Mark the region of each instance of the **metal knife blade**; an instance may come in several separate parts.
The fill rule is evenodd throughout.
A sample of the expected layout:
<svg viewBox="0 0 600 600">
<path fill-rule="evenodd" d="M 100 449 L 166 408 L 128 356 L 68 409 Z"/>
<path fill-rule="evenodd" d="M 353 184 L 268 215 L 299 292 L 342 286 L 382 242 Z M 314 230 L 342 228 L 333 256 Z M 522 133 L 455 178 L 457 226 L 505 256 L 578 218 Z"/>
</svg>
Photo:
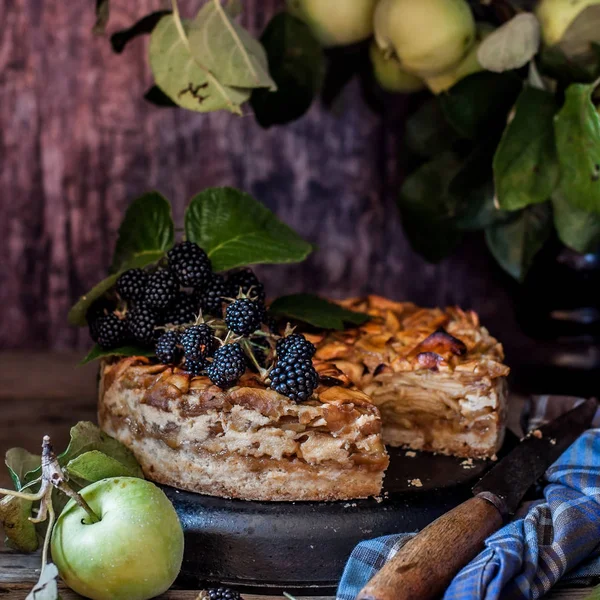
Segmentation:
<svg viewBox="0 0 600 600">
<path fill-rule="evenodd" d="M 504 458 L 487 473 L 472 489 L 474 495 L 482 493 L 505 514 L 514 513 L 528 489 L 542 476 L 545 471 L 577 438 L 590 425 L 598 405 L 594 398 L 590 398 L 578 406 L 531 433 L 522 441 Z M 501 500 L 498 505 L 494 499 L 489 498 L 490 494 Z"/>
</svg>

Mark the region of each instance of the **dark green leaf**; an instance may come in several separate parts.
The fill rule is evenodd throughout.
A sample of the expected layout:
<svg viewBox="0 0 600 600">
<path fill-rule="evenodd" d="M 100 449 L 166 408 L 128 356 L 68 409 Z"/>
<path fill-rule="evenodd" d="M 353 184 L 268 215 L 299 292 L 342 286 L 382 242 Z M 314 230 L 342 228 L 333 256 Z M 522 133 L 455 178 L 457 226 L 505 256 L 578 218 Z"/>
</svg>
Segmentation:
<svg viewBox="0 0 600 600">
<path fill-rule="evenodd" d="M 267 53 L 269 71 L 277 86 L 277 90 L 273 91 L 263 88 L 258 88 L 253 91 L 250 101 L 257 120 L 261 126 L 266 128 L 276 124 L 284 124 L 299 118 L 309 109 L 323 79 L 324 61 L 321 46 L 305 23 L 287 13 L 283 12 L 275 15 L 269 23 L 261 37 L 261 41 Z"/>
<path fill-rule="evenodd" d="M 54 564 L 48 563 L 40 575 L 39 581 L 35 585 L 27 596 L 25 600 L 61 600 L 58 591 L 58 569 Z"/>
<path fill-rule="evenodd" d="M 398 206 L 400 210 L 405 233 L 414 249 L 431 262 L 436 262 L 448 256 L 461 240 L 462 235 L 455 226 L 453 220 L 458 216 L 461 202 L 459 198 L 450 194 L 448 189 L 450 183 L 459 170 L 460 162 L 454 154 L 446 151 L 424 165 L 405 179 L 398 198 Z"/>
<path fill-rule="evenodd" d="M 328 48 L 326 52 L 326 58 L 325 73 L 321 93 L 321 100 L 324 106 L 330 110 L 334 110 L 342 93 L 350 81 L 361 72 L 362 65 L 369 64 L 368 51 L 368 43 L 360 43 L 347 46 Z"/>
<path fill-rule="evenodd" d="M 29 472 L 37 468 L 41 465 L 41 456 L 33 454 L 22 448 L 10 448 L 6 453 L 5 463 L 8 468 L 11 478 L 17 491 L 22 489 L 25 484 L 25 475 Z"/>
<path fill-rule="evenodd" d="M 179 106 L 174 102 L 157 86 L 153 86 L 148 89 L 144 95 L 144 99 L 148 102 L 156 106 L 173 108 Z"/>
<path fill-rule="evenodd" d="M 116 32 L 110 37 L 110 41 L 112 48 L 115 53 L 121 53 L 130 40 L 141 35 L 151 33 L 161 18 L 166 15 L 171 13 L 171 11 L 165 10 L 160 10 L 147 15 L 139 20 L 130 28 L 122 30 Z"/>
<path fill-rule="evenodd" d="M 96 20 L 94 25 L 92 29 L 93 33 L 97 35 L 103 35 L 105 31 L 109 18 L 109 0 L 96 0 Z"/>
<path fill-rule="evenodd" d="M 88 483 L 92 483 L 105 478 L 122 476 L 129 477 L 140 477 L 139 467 L 132 469 L 115 459 L 98 450 L 92 450 L 79 455 L 67 463 L 66 469 L 70 476 L 76 477 L 79 480 L 83 480 Z"/>
<path fill-rule="evenodd" d="M 552 201 L 554 216 L 554 223 L 560 239 L 565 245 L 581 253 L 596 252 L 600 247 L 600 218 L 597 213 L 589 212 L 573 206 L 566 201 L 559 190 L 553 196 Z"/>
<path fill-rule="evenodd" d="M 293 263 L 303 261 L 312 250 L 312 246 L 281 221 L 262 204 L 247 194 L 236 189 L 224 187 L 225 188 L 209 188 L 193 197 L 187 209 L 185 217 L 185 230 L 187 239 L 199 244 L 208 254 L 216 271 L 226 270 L 247 265 L 263 263 Z"/>
<path fill-rule="evenodd" d="M 551 211 L 548 204 L 539 204 L 529 206 L 520 212 L 511 220 L 504 223 L 494 225 L 486 229 L 486 241 L 489 249 L 502 268 L 516 279 L 522 281 L 525 277 L 535 256 L 541 249 L 551 233 L 552 227 Z"/>
<path fill-rule="evenodd" d="M 154 351 L 135 346 L 125 346 L 108 350 L 103 349 L 96 343 L 83 360 L 79 363 L 83 365 L 98 359 L 111 356 L 146 356 L 144 357 L 154 356 Z"/>
<path fill-rule="evenodd" d="M 571 84 L 566 92 L 565 102 L 555 119 L 554 126 L 558 155 L 561 171 L 560 192 L 568 203 L 583 210 L 600 212 L 600 118 L 591 100 L 591 95 L 595 86 L 583 84 Z"/>
<path fill-rule="evenodd" d="M 370 318 L 368 314 L 346 310 L 340 306 L 317 296 L 309 294 L 295 294 L 278 298 L 269 306 L 269 311 L 273 316 L 286 317 L 307 323 L 315 327 L 325 329 L 344 330 L 347 324 L 356 326 L 364 323 Z"/>
<path fill-rule="evenodd" d="M 111 268 L 111 273 L 116 273 L 129 268 L 140 267 L 158 261 L 173 244 L 174 238 L 174 228 L 170 203 L 159 193 L 154 191 L 145 194 L 133 201 L 127 210 L 120 227 Z"/>
<path fill-rule="evenodd" d="M 541 90 L 525 86 L 517 101 L 514 117 L 506 127 L 493 161 L 494 177 L 499 205 L 505 210 L 516 210 L 532 204 L 547 201 L 558 183 L 559 171 L 554 139 L 553 120 L 557 108 L 553 95 Z"/>
<path fill-rule="evenodd" d="M 569 83 L 574 81 L 583 82 L 589 82 L 595 79 L 596 74 L 598 71 L 598 65 L 592 66 L 586 65 L 579 62 L 566 56 L 559 46 L 542 46 L 538 59 L 538 65 L 540 72 L 547 76 L 557 79 L 562 82 Z"/>
<path fill-rule="evenodd" d="M 99 283 L 87 293 L 79 299 L 79 300 L 70 310 L 68 314 L 68 322 L 72 325 L 81 327 L 87 325 L 86 317 L 87 311 L 93 303 L 107 292 L 115 285 L 118 275 L 115 274 L 108 277 Z"/>
<path fill-rule="evenodd" d="M 502 127 L 509 112 L 521 90 L 522 82 L 518 77 L 511 73 L 502 73 L 480 72 L 471 75 L 461 80 L 446 93 L 439 96 L 440 102 L 445 115 L 449 122 L 459 134 L 469 138 L 475 138 L 489 133 L 490 128 Z"/>
<path fill-rule="evenodd" d="M 22 552 L 34 552 L 38 547 L 38 539 L 34 524 L 29 519 L 32 515 L 32 502 L 24 499 L 13 496 L 6 496 L 0 500 L 0 524 L 3 528 L 11 547 Z"/>
</svg>

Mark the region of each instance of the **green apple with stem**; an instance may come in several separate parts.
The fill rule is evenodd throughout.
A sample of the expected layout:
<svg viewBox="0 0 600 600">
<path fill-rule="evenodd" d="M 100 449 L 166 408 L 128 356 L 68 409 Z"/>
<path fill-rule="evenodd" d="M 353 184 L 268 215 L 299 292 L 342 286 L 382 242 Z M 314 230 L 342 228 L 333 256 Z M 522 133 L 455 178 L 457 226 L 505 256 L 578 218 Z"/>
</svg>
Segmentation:
<svg viewBox="0 0 600 600">
<path fill-rule="evenodd" d="M 172 585 L 180 570 L 183 558 L 184 541 L 182 528 L 175 510 L 165 494 L 154 484 L 142 479 L 126 477 L 102 479 L 84 488 L 80 494 L 98 519 L 94 519 L 72 499 L 65 507 L 55 525 L 51 541 L 52 558 L 66 584 L 80 595 L 96 600 L 147 600 L 164 592 Z"/>
<path fill-rule="evenodd" d="M 416 75 L 408 72 L 402 68 L 400 63 L 394 55 L 386 56 L 373 40 L 369 49 L 369 54 L 374 75 L 376 80 L 382 89 L 395 93 L 410 93 L 418 91 L 425 87 L 423 80 Z"/>
<path fill-rule="evenodd" d="M 541 25 L 543 38 L 545 43 L 550 46 L 559 43 L 566 31 L 580 13 L 588 7 L 599 4 L 600 0 L 540 0 L 535 7 L 535 13 Z"/>
</svg>

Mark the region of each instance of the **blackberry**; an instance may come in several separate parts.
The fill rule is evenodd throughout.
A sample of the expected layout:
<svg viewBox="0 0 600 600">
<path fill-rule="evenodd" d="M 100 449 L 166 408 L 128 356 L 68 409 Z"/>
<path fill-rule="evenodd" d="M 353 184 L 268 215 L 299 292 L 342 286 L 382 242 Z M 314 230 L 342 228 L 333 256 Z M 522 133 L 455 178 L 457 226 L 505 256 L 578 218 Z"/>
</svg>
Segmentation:
<svg viewBox="0 0 600 600">
<path fill-rule="evenodd" d="M 315 388 L 318 384 L 319 377 L 310 359 L 300 358 L 294 355 L 290 355 L 279 359 L 270 373 L 271 382 L 270 387 L 279 393 L 297 402 L 305 401 L 310 398 Z"/>
<path fill-rule="evenodd" d="M 299 358 L 312 359 L 316 351 L 316 347 L 301 334 L 293 333 L 277 341 L 276 348 L 276 353 L 279 358 L 283 358 L 294 355 Z"/>
<path fill-rule="evenodd" d="M 219 347 L 214 354 L 213 362 L 207 368 L 207 373 L 212 383 L 224 389 L 228 388 L 236 384 L 246 369 L 246 356 L 241 346 L 237 343 L 232 343 Z"/>
<path fill-rule="evenodd" d="M 149 277 L 147 272 L 138 268 L 130 269 L 122 273 L 117 280 L 116 285 L 116 289 L 119 295 L 123 300 L 132 301 L 140 301 L 143 297 L 145 292 Z"/>
<path fill-rule="evenodd" d="M 254 332 L 260 327 L 264 310 L 258 303 L 248 298 L 240 298 L 227 306 L 225 316 L 225 321 L 229 329 L 238 335 L 247 336 Z"/>
<path fill-rule="evenodd" d="M 210 588 L 204 591 L 201 595 L 202 600 L 242 600 L 241 596 L 238 592 L 233 590 L 229 588 L 219 587 L 221 588 Z"/>
<path fill-rule="evenodd" d="M 177 296 L 174 302 L 166 311 L 163 315 L 164 322 L 168 324 L 181 325 L 192 323 L 195 321 L 199 312 L 199 300 L 193 295 L 180 292 Z"/>
<path fill-rule="evenodd" d="M 264 304 L 266 296 L 264 287 L 257 277 L 251 269 L 243 269 L 234 273 L 228 278 L 229 292 L 230 297 L 237 298 L 240 292 L 243 294 L 248 296 L 255 300 L 260 304 Z"/>
<path fill-rule="evenodd" d="M 206 360 L 202 358 L 195 360 L 186 358 L 185 360 L 184 369 L 193 376 L 198 376 L 204 372 L 208 364 Z"/>
<path fill-rule="evenodd" d="M 213 330 L 208 325 L 204 324 L 194 325 L 186 328 L 181 336 L 181 341 L 186 359 L 194 361 L 206 359 L 209 356 L 211 356 L 216 344 L 216 340 L 213 334 Z"/>
<path fill-rule="evenodd" d="M 98 342 L 98 331 L 100 323 L 100 319 L 111 313 L 115 308 L 114 304 L 104 297 L 100 298 L 91 304 L 86 313 L 86 318 L 88 325 L 90 336 L 94 342 Z"/>
<path fill-rule="evenodd" d="M 125 344 L 127 340 L 127 328 L 125 322 L 119 318 L 116 314 L 113 313 L 99 318 L 97 322 L 97 343 L 104 349 L 111 349 L 116 348 Z"/>
<path fill-rule="evenodd" d="M 200 297 L 200 305 L 203 312 L 217 317 L 222 318 L 223 314 L 223 298 L 229 296 L 229 287 L 223 276 L 214 273 L 206 286 Z"/>
<path fill-rule="evenodd" d="M 169 267 L 181 285 L 185 287 L 192 287 L 199 290 L 204 289 L 211 276 L 212 272 L 210 260 L 204 251 L 195 243 L 188 241 L 184 241 L 173 247 L 167 254 Z"/>
<path fill-rule="evenodd" d="M 152 345 L 156 339 L 157 335 L 155 329 L 156 326 L 160 324 L 158 313 L 150 307 L 144 304 L 136 304 L 127 314 L 126 320 L 128 329 L 135 340 L 145 345 Z"/>
<path fill-rule="evenodd" d="M 166 364 L 172 364 L 174 365 L 178 363 L 181 357 L 181 350 L 179 346 L 179 335 L 176 331 L 167 331 L 160 336 L 156 345 L 156 356 L 161 363 Z"/>
<path fill-rule="evenodd" d="M 145 303 L 151 307 L 158 310 L 165 309 L 176 299 L 179 288 L 176 280 L 169 270 L 165 269 L 159 269 L 149 277 L 148 283 L 145 291 L 144 298 Z"/>
</svg>

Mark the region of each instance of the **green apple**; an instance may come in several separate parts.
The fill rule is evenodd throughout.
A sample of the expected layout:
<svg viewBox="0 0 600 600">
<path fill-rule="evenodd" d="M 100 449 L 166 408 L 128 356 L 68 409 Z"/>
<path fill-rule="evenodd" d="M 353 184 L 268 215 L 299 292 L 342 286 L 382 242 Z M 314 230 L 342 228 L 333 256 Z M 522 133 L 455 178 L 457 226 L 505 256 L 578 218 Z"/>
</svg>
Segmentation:
<svg viewBox="0 0 600 600">
<path fill-rule="evenodd" d="M 286 0 L 288 11 L 293 15 L 304 21 L 311 29 L 313 33 L 324 47 L 348 45 L 368 38 L 373 34 L 373 16 L 377 0 Z"/>
<path fill-rule="evenodd" d="M 93 600 L 148 600 L 166 591 L 173 583 L 181 568 L 184 544 L 182 528 L 174 508 L 163 492 L 151 482 L 139 478 L 119 477 L 100 480 L 83 489 L 80 493 L 99 518 L 99 522 L 93 523 L 86 512 L 71 499 L 56 522 L 51 541 L 52 558 L 66 584 L 77 593 Z"/>
<path fill-rule="evenodd" d="M 389 56 L 385 55 L 384 51 L 380 49 L 373 40 L 369 52 L 375 78 L 380 86 L 384 89 L 390 92 L 401 93 L 411 93 L 423 89 L 425 85 L 422 79 L 417 76 L 402 69 L 400 63 L 393 55 Z"/>
<path fill-rule="evenodd" d="M 395 53 L 404 68 L 423 77 L 427 77 L 439 74 L 451 68 L 462 60 L 471 47 L 475 39 L 475 24 L 473 16 L 466 0 L 380 0 L 375 10 L 374 23 L 375 36 L 378 46 L 388 53 Z"/>
<path fill-rule="evenodd" d="M 535 13 L 541 25 L 544 42 L 548 45 L 554 45 L 561 41 L 566 31 L 580 13 L 586 8 L 593 5 L 600 4 L 600 0 L 541 0 L 536 6 Z"/>
</svg>

